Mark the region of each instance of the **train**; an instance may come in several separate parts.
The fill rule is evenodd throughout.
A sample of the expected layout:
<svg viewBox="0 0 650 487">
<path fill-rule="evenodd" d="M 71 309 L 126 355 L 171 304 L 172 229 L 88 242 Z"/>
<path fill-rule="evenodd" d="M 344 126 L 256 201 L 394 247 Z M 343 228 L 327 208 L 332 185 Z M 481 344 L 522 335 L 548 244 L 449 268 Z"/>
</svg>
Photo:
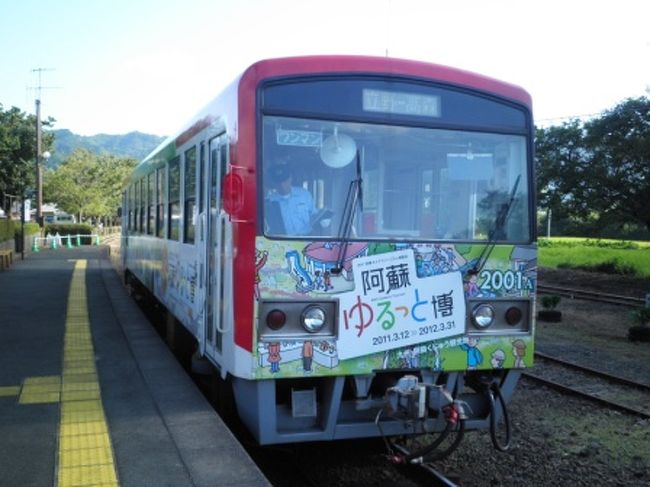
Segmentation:
<svg viewBox="0 0 650 487">
<path fill-rule="evenodd" d="M 533 365 L 537 247 L 536 243 L 532 100 L 523 88 L 488 77 L 443 65 L 385 57 L 320 55 L 261 60 L 250 66 L 178 131 L 138 164 L 127 181 L 123 194 L 121 255 L 126 281 L 148 291 L 191 336 L 197 357 L 207 361 L 234 400 L 238 416 L 260 445 L 380 437 L 399 447 L 399 438 L 435 437 L 425 450 L 432 452 L 444 436 L 490 428 L 496 448 L 506 449 L 511 438 L 507 407 L 523 370 Z M 401 459 L 414 460 L 421 451 L 406 450 Z"/>
</svg>

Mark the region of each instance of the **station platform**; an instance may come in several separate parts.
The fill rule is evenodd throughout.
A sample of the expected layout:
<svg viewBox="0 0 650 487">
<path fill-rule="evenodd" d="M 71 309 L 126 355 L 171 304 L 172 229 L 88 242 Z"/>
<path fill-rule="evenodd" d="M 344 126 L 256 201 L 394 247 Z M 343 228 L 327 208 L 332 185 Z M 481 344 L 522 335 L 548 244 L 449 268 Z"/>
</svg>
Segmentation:
<svg viewBox="0 0 650 487">
<path fill-rule="evenodd" d="M 77 485 L 90 486 L 261 486 L 270 484 L 187 375 L 127 293 L 107 258 L 106 247 L 84 246 L 72 249 L 44 250 L 29 255 L 25 260 L 15 259 L 11 267 L 0 274 L 0 485 L 15 486 Z"/>
</svg>

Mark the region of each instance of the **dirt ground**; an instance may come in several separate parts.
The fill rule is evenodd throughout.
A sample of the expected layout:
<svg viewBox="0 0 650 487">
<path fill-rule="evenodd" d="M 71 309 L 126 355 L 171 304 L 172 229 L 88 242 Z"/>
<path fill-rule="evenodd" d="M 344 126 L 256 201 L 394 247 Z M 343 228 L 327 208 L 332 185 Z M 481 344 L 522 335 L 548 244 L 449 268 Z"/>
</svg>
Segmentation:
<svg viewBox="0 0 650 487">
<path fill-rule="evenodd" d="M 465 486 L 506 485 L 596 485 L 647 486 L 650 475 L 650 421 L 606 409 L 584 400 L 573 398 L 522 379 L 509 406 L 513 429 L 513 445 L 507 453 L 500 453 L 493 450 L 487 432 L 471 432 L 455 454 L 440 465 L 445 473 L 459 477 L 459 484 Z M 627 329 L 633 325 L 630 307 L 562 298 L 558 308 L 564 316 L 560 323 L 536 322 L 536 348 L 540 351 L 650 385 L 650 343 L 631 343 L 627 338 Z M 576 271 L 541 269 L 539 284 L 556 285 L 640 297 L 650 292 L 650 280 L 645 280 Z"/>
</svg>

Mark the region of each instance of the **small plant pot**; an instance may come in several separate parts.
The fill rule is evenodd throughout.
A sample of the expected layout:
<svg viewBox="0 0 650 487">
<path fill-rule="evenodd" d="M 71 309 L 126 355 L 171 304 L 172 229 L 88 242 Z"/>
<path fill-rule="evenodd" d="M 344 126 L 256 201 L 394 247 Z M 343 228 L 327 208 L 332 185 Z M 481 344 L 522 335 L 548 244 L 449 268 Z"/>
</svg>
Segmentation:
<svg viewBox="0 0 650 487">
<path fill-rule="evenodd" d="M 538 315 L 537 316 L 539 320 L 549 322 L 562 322 L 562 312 L 558 310 L 552 309 L 542 310 L 538 311 Z"/>
</svg>

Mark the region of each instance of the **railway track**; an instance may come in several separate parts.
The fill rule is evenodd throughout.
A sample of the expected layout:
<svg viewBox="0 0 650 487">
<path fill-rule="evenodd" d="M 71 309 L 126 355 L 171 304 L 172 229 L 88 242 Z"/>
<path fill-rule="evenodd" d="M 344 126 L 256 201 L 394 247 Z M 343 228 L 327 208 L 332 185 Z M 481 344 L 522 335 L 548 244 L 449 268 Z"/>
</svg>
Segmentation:
<svg viewBox="0 0 650 487">
<path fill-rule="evenodd" d="M 608 303 L 613 304 L 631 306 L 644 306 L 645 300 L 640 298 L 611 294 L 598 291 L 593 291 L 549 285 L 538 285 L 537 289 L 539 293 L 548 294 L 553 294 L 566 297 L 573 299 L 581 299 Z"/>
<path fill-rule="evenodd" d="M 600 404 L 606 407 L 638 416 L 644 419 L 650 419 L 650 386 L 646 384 L 637 382 L 553 357 L 536 351 L 536 359 L 534 371 L 526 371 L 523 375 L 530 379 L 562 392 L 581 397 Z"/>
</svg>

